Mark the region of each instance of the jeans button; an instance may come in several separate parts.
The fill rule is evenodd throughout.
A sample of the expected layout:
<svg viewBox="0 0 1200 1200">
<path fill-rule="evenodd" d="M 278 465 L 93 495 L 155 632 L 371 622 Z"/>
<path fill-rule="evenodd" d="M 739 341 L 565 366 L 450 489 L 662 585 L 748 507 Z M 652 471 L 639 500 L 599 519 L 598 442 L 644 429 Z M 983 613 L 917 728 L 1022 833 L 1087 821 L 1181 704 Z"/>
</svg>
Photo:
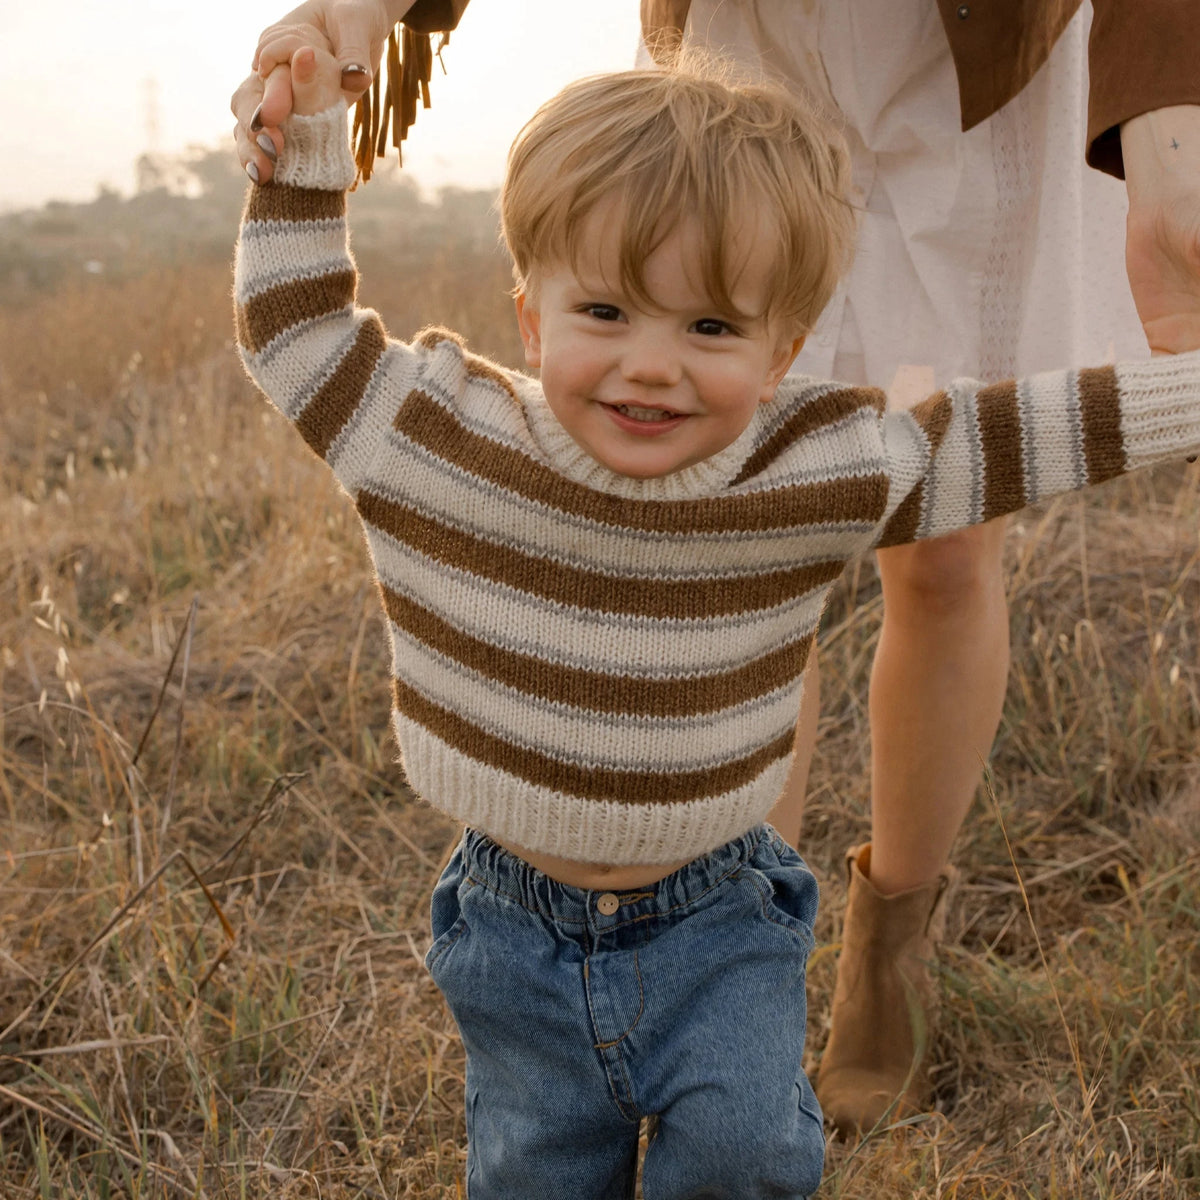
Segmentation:
<svg viewBox="0 0 1200 1200">
<path fill-rule="evenodd" d="M 618 911 L 620 904 L 618 897 L 613 893 L 607 892 L 600 895 L 596 901 L 596 907 L 598 912 L 605 916 L 612 916 Z"/>
</svg>

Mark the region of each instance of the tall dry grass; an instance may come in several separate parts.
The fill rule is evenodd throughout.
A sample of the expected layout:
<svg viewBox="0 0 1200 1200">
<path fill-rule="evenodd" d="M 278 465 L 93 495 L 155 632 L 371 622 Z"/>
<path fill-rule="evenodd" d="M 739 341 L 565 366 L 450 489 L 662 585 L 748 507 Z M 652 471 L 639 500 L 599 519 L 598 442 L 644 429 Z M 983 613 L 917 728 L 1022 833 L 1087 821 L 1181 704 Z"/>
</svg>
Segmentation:
<svg viewBox="0 0 1200 1200">
<path fill-rule="evenodd" d="M 385 636 L 353 512 L 315 460 L 245 382 L 230 346 L 226 267 L 193 262 L 118 280 L 86 279 L 0 313 L 0 547 L 0 1197 L 455 1197 L 463 1195 L 462 1047 L 422 964 L 429 888 L 458 831 L 404 790 L 388 738 Z M 830 1152 L 824 1197 L 1183 1197 L 1200 1193 L 1200 859 L 1198 473 L 1170 468 L 1023 516 L 1009 539 L 1014 660 L 1005 716 L 988 781 L 958 850 L 965 877 L 941 963 L 946 1009 L 935 1036 L 938 1112 Z M 869 560 L 842 580 L 824 624 L 822 731 L 804 847 L 823 884 L 824 901 L 809 983 L 813 1059 L 825 1041 L 842 897 L 840 854 L 868 830 L 866 681 L 881 605 Z M 365 296 L 400 334 L 432 319 L 461 328 L 478 350 L 516 362 L 505 267 L 483 238 L 442 251 L 374 251 Z"/>
</svg>

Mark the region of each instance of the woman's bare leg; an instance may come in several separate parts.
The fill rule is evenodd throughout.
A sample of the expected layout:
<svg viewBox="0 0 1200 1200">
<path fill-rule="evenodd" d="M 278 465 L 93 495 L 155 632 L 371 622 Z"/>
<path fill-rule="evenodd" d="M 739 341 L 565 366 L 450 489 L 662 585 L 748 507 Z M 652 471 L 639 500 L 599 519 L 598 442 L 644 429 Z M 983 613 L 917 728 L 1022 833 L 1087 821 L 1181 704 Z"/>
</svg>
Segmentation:
<svg viewBox="0 0 1200 1200">
<path fill-rule="evenodd" d="M 1005 522 L 996 521 L 959 534 L 878 552 L 885 614 L 870 684 L 870 717 L 872 741 L 872 826 L 871 883 L 883 894 L 895 893 L 930 882 L 942 872 L 975 792 L 999 724 L 1009 664 L 1009 632 L 1002 566 Z"/>
<path fill-rule="evenodd" d="M 951 848 L 968 809 L 999 722 L 1008 667 L 1008 627 L 1002 572 L 1003 523 L 997 522 L 963 534 L 879 553 L 886 613 L 871 679 L 872 787 L 872 844 L 852 849 L 848 862 L 849 887 L 828 1038 L 815 1087 L 827 1118 L 842 1132 L 870 1128 L 887 1112 L 900 1116 L 929 1104 L 929 1082 L 921 1057 L 930 1047 L 908 1015 L 914 1001 L 925 1009 L 925 1027 L 932 1021 L 936 992 L 928 966 L 936 945 Z"/>
</svg>

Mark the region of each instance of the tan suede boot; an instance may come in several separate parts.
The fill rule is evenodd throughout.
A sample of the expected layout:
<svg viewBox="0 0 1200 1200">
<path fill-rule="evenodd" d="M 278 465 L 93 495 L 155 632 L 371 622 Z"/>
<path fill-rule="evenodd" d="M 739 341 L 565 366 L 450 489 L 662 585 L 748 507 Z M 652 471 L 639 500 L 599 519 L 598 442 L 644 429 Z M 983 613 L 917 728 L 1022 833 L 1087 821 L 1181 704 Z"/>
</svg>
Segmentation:
<svg viewBox="0 0 1200 1200">
<path fill-rule="evenodd" d="M 955 873 L 952 867 L 930 885 L 883 897 L 869 882 L 871 846 L 866 843 L 847 852 L 848 898 L 832 1010 L 832 1030 L 817 1073 L 816 1092 L 825 1115 L 842 1135 L 871 1130 L 886 1113 L 889 1121 L 925 1108 L 930 1093 L 925 1061 L 935 1010 L 936 992 L 928 969 L 944 925 L 944 896 Z"/>
</svg>

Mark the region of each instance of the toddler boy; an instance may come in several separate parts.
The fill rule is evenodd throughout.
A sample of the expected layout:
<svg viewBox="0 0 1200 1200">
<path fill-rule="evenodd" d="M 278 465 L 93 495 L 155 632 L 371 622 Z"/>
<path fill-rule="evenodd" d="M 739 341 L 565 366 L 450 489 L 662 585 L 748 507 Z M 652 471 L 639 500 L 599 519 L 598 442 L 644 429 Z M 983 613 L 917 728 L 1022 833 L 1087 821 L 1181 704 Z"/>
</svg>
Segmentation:
<svg viewBox="0 0 1200 1200">
<path fill-rule="evenodd" d="M 249 371 L 352 496 L 367 532 L 393 645 L 394 728 L 412 788 L 468 828 L 434 895 L 429 968 L 455 1016 L 467 1051 L 468 1195 L 473 1199 L 633 1196 L 640 1120 L 655 1118 L 642 1176 L 646 1199 L 806 1197 L 819 1186 L 824 1147 L 820 1113 L 803 1070 L 804 976 L 817 902 L 815 880 L 765 820 L 788 770 L 806 660 L 827 592 L 849 558 L 870 548 L 945 533 L 1200 446 L 1200 354 L 989 386 L 962 381 L 907 412 L 885 413 L 881 392 L 783 375 L 832 290 L 854 234 L 842 151 L 784 92 L 681 72 L 631 72 L 579 81 L 546 104 L 515 140 L 501 200 L 504 234 L 515 263 L 517 319 L 534 380 L 474 357 L 453 334 L 429 329 L 408 345 L 388 340 L 375 313 L 354 306 L 356 271 L 346 247 L 344 190 L 354 178 L 336 60 L 307 48 L 292 59 L 295 107 L 274 184 L 252 189 L 237 249 L 237 337 Z"/>
</svg>

